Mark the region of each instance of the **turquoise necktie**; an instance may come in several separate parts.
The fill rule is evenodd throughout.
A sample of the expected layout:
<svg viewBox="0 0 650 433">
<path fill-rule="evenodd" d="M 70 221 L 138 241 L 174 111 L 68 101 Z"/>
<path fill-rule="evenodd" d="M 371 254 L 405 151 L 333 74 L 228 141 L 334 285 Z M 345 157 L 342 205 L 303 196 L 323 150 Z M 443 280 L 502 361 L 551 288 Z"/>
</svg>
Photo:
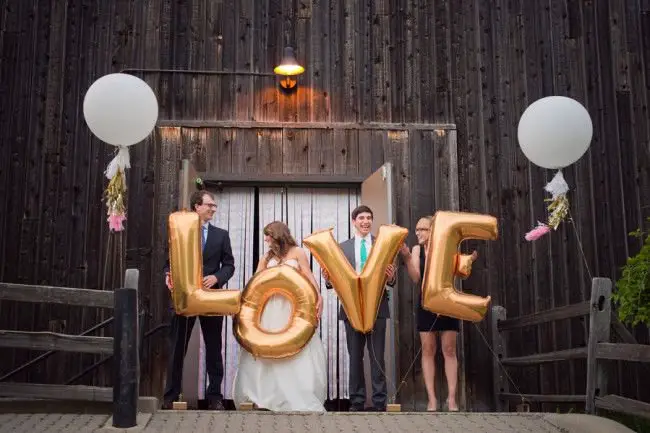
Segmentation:
<svg viewBox="0 0 650 433">
<path fill-rule="evenodd" d="M 360 272 L 362 272 L 366 262 L 367 258 L 366 240 L 362 238 L 361 242 L 360 253 Z"/>
</svg>

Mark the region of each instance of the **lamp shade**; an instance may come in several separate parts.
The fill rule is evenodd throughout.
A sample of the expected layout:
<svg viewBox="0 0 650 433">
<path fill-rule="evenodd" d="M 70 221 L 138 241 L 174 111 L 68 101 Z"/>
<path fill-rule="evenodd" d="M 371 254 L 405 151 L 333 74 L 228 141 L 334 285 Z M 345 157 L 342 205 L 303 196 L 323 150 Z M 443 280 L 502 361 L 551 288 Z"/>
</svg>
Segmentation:
<svg viewBox="0 0 650 433">
<path fill-rule="evenodd" d="M 274 68 L 274 72 L 279 75 L 283 75 L 290 76 L 298 75 L 304 72 L 304 66 L 299 65 L 295 57 L 294 51 L 292 47 L 284 47 L 284 54 L 282 60 L 280 64 Z"/>
</svg>

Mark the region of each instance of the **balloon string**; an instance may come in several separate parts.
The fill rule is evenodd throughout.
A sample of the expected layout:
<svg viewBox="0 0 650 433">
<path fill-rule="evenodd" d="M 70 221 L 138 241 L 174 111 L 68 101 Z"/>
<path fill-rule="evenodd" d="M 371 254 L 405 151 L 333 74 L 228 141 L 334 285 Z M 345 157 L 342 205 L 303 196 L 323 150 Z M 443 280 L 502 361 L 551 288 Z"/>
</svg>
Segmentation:
<svg viewBox="0 0 650 433">
<path fill-rule="evenodd" d="M 492 347 L 476 322 L 473 324 L 486 345 L 499 365 L 501 369 L 505 374 L 510 384 L 512 384 L 516 390 L 516 394 L 521 398 L 522 403 L 527 401 L 514 381 L 501 361 L 498 356 L 494 351 Z"/>
<path fill-rule="evenodd" d="M 593 277 L 589 267 L 588 261 L 586 256 L 584 250 L 578 230 L 572 215 L 570 209 L 568 210 L 569 220 L 570 220 L 574 230 L 574 232 L 578 245 L 584 264 L 590 279 L 593 279 Z"/>
<path fill-rule="evenodd" d="M 422 344 L 413 359 L 413 360 L 403 376 L 399 380 L 400 385 L 397 388 L 394 393 L 389 399 L 392 405 L 395 402 L 397 395 L 401 389 L 406 383 L 405 379 L 408 375 L 414 366 L 416 361 L 420 355 L 422 351 Z M 388 374 L 381 367 L 381 365 L 378 360 L 371 339 L 370 349 L 371 347 L 371 354 L 374 361 L 381 372 L 390 384 L 394 387 L 396 385 L 388 378 Z M 437 321 L 439 316 L 437 314 L 436 318 L 432 324 L 427 332 L 431 332 Z"/>
</svg>

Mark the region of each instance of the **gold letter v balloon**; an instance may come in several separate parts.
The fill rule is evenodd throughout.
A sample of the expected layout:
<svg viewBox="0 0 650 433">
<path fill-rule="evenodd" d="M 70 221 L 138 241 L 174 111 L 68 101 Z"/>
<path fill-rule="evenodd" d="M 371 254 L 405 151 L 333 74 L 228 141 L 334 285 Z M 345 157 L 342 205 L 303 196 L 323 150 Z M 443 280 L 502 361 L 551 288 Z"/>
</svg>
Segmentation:
<svg viewBox="0 0 650 433">
<path fill-rule="evenodd" d="M 357 273 L 346 258 L 332 234 L 332 229 L 316 232 L 302 241 L 312 253 L 322 268 L 326 270 L 352 327 L 359 332 L 368 333 L 374 328 L 379 307 L 386 286 L 386 267 L 393 262 L 408 233 L 408 229 L 395 225 L 381 225 L 373 247 L 361 273 Z"/>
<path fill-rule="evenodd" d="M 454 288 L 454 275 L 466 278 L 471 274 L 472 256 L 458 254 L 459 243 L 467 239 L 496 240 L 498 235 L 496 218 L 491 216 L 471 213 L 438 211 L 435 215 L 432 222 L 422 288 L 422 305 L 424 309 L 439 314 L 475 322 L 482 320 L 486 313 L 491 297 L 482 297 L 460 292 Z"/>
<path fill-rule="evenodd" d="M 169 217 L 169 242 L 171 275 L 174 288 L 172 298 L 176 314 L 188 316 L 203 315 L 234 315 L 234 334 L 239 343 L 254 356 L 264 358 L 284 358 L 296 354 L 309 342 L 315 331 L 317 324 L 316 307 L 318 296 L 317 290 L 305 276 L 293 267 L 286 265 L 267 269 L 254 275 L 243 290 L 206 289 L 202 288 L 202 258 L 199 216 L 194 212 L 181 211 L 172 213 Z M 287 326 L 280 331 L 269 331 L 262 328 L 260 324 L 261 314 L 267 302 L 272 295 L 282 295 L 288 298 L 292 304 L 292 313 Z"/>
</svg>

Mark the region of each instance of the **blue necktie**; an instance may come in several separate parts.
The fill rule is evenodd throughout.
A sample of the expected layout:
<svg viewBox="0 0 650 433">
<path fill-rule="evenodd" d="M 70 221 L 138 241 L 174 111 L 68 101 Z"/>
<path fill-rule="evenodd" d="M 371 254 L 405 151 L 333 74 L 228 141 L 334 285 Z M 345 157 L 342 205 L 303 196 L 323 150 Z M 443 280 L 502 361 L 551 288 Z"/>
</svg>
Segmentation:
<svg viewBox="0 0 650 433">
<path fill-rule="evenodd" d="M 206 226 L 202 226 L 202 250 L 204 250 L 207 239 L 207 228 Z"/>
</svg>

